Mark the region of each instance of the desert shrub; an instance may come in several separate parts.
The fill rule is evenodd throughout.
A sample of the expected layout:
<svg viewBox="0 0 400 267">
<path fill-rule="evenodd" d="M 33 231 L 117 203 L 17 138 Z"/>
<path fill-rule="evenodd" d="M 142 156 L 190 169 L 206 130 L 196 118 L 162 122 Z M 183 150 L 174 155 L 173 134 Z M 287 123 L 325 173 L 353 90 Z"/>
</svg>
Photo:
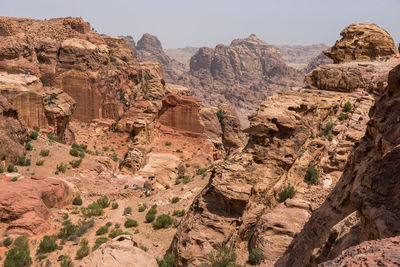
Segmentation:
<svg viewBox="0 0 400 267">
<path fill-rule="evenodd" d="M 21 166 L 30 166 L 31 164 L 31 160 L 26 158 L 27 157 L 24 156 L 20 157 L 20 158 L 18 162 L 18 165 Z"/>
<path fill-rule="evenodd" d="M 40 156 L 45 157 L 49 156 L 50 152 L 49 150 L 41 150 L 40 152 Z"/>
<path fill-rule="evenodd" d="M 81 198 L 79 197 L 75 197 L 73 200 L 72 204 L 75 205 L 79 206 L 82 205 L 83 202 Z"/>
<path fill-rule="evenodd" d="M 175 152 L 179 153 L 183 153 L 183 151 L 179 149 L 178 148 Z"/>
<path fill-rule="evenodd" d="M 171 146 L 173 144 L 171 142 L 167 141 L 165 142 L 165 146 Z"/>
<path fill-rule="evenodd" d="M 96 232 L 96 235 L 103 235 L 107 233 L 108 233 L 109 227 L 107 225 L 103 225 L 105 226 L 101 226 Z"/>
<path fill-rule="evenodd" d="M 113 229 L 109 234 L 109 237 L 112 239 L 118 236 L 123 235 L 129 235 L 129 233 L 128 232 L 124 232 L 123 230 L 119 228 L 117 228 Z"/>
<path fill-rule="evenodd" d="M 87 145 L 83 144 L 79 144 L 81 145 L 75 143 L 73 145 L 72 143 L 72 148 L 75 149 L 76 149 L 83 152 L 87 152 Z"/>
<path fill-rule="evenodd" d="M 39 261 L 41 261 L 47 258 L 47 255 L 39 254 L 37 257 Z"/>
<path fill-rule="evenodd" d="M 88 240 L 83 238 L 80 244 L 81 245 L 76 254 L 76 259 L 80 260 L 81 259 L 82 259 L 88 255 L 90 251 L 88 244 Z"/>
<path fill-rule="evenodd" d="M 70 162 L 71 167 L 74 168 L 79 168 L 80 165 L 82 161 L 82 159 L 78 159 L 80 160 L 74 160 Z"/>
<path fill-rule="evenodd" d="M 57 243 L 56 242 L 57 236 L 46 236 L 48 235 L 44 236 L 42 241 L 41 241 L 39 246 L 38 253 L 42 253 L 41 254 L 45 253 L 49 253 L 55 251 L 58 247 Z"/>
<path fill-rule="evenodd" d="M 131 207 L 127 207 L 124 209 L 123 216 L 124 216 L 132 214 L 132 208 Z"/>
<path fill-rule="evenodd" d="M 18 171 L 16 167 L 12 164 L 11 164 L 9 165 L 8 166 L 7 170 L 9 173 L 16 172 Z"/>
<path fill-rule="evenodd" d="M 352 104 L 350 102 L 346 102 L 343 107 L 343 111 L 346 112 L 347 112 L 351 111 L 352 107 Z"/>
<path fill-rule="evenodd" d="M 208 169 L 209 168 L 200 168 L 202 169 L 198 169 L 196 172 L 196 175 L 202 175 L 206 173 Z"/>
<path fill-rule="evenodd" d="M 99 248 L 102 244 L 106 243 L 109 239 L 105 237 L 100 237 L 96 239 L 95 244 L 92 249 L 92 251 L 94 251 Z"/>
<path fill-rule="evenodd" d="M 100 198 L 97 201 L 97 202 L 101 208 L 104 208 L 102 209 L 109 207 L 110 205 L 110 201 L 107 196 L 104 196 Z"/>
<path fill-rule="evenodd" d="M 183 176 L 182 180 L 183 184 L 187 184 L 187 183 L 191 182 L 191 177 L 189 176 Z"/>
<path fill-rule="evenodd" d="M 57 238 L 59 238 L 63 240 L 75 241 L 79 237 L 83 236 L 88 230 L 94 226 L 94 221 L 92 220 L 80 222 L 79 223 L 78 225 L 72 224 L 70 220 L 67 220 L 63 222 L 63 228 L 61 228 Z"/>
<path fill-rule="evenodd" d="M 11 182 L 15 182 L 19 180 L 18 179 L 17 177 L 13 177 L 11 180 Z"/>
<path fill-rule="evenodd" d="M 31 140 L 37 140 L 39 133 L 36 131 L 32 131 L 29 137 Z"/>
<path fill-rule="evenodd" d="M 0 173 L 4 173 L 4 168 L 0 166 Z"/>
<path fill-rule="evenodd" d="M 13 241 L 10 237 L 7 237 L 7 238 L 3 240 L 3 244 L 5 247 L 9 247 L 11 245 Z"/>
<path fill-rule="evenodd" d="M 260 248 L 253 248 L 248 257 L 248 263 L 252 265 L 259 265 L 264 260 L 265 256 L 263 252 Z"/>
<path fill-rule="evenodd" d="M 286 199 L 291 198 L 289 199 L 293 198 L 296 192 L 295 188 L 289 183 L 289 184 L 284 186 L 282 190 L 279 194 L 279 200 L 280 202 L 284 202 Z"/>
<path fill-rule="evenodd" d="M 74 224 L 69 220 L 67 220 L 62 223 L 63 227 L 60 230 L 57 236 L 58 236 L 58 238 L 65 240 L 69 238 L 70 236 L 76 232 L 79 226 Z"/>
<path fill-rule="evenodd" d="M 154 221 L 156 214 L 157 213 L 156 206 L 153 205 L 149 210 L 146 215 L 145 218 L 146 222 L 149 223 Z"/>
<path fill-rule="evenodd" d="M 4 262 L 4 267 L 17 267 L 30 266 L 32 263 L 32 259 L 30 255 L 29 244 L 28 239 L 27 241 L 26 237 L 21 236 L 15 240 L 19 240 L 13 248 L 7 252 L 5 261 Z"/>
<path fill-rule="evenodd" d="M 176 228 L 179 226 L 180 223 L 181 222 L 176 219 L 173 219 L 173 221 L 172 225 L 175 229 Z"/>
<path fill-rule="evenodd" d="M 36 165 L 39 166 L 43 166 L 43 165 L 45 161 L 44 160 L 40 160 L 36 162 Z"/>
<path fill-rule="evenodd" d="M 59 163 L 61 164 L 57 164 L 56 168 L 58 173 L 59 172 L 65 173 L 67 168 L 67 165 L 64 163 Z"/>
<path fill-rule="evenodd" d="M 62 216 L 63 219 L 66 220 L 69 218 L 69 214 L 68 213 L 64 213 Z"/>
<path fill-rule="evenodd" d="M 156 229 L 167 228 L 172 225 L 173 221 L 173 220 L 169 215 L 163 214 L 158 216 L 155 222 L 153 222 L 153 228 Z"/>
<path fill-rule="evenodd" d="M 76 149 L 70 149 L 69 153 L 70 155 L 75 157 L 79 157 L 79 153 L 81 153 Z"/>
<path fill-rule="evenodd" d="M 127 57 L 126 56 L 122 56 L 121 58 L 124 62 L 128 62 L 129 61 Z"/>
<path fill-rule="evenodd" d="M 178 197 L 174 197 L 171 199 L 171 203 L 175 204 L 175 203 L 179 202 L 180 198 Z"/>
<path fill-rule="evenodd" d="M 181 210 L 174 210 L 172 215 L 174 216 L 181 217 L 185 215 L 185 210 L 183 209 Z"/>
<path fill-rule="evenodd" d="M 64 144 L 65 142 L 60 139 L 56 136 L 52 135 L 48 135 L 48 137 L 49 141 L 54 142 L 56 142 Z"/>
<path fill-rule="evenodd" d="M 111 206 L 113 210 L 114 209 L 118 209 L 119 205 L 117 202 L 113 202 Z"/>
<path fill-rule="evenodd" d="M 93 216 L 100 216 L 104 214 L 103 208 L 96 202 L 93 202 L 93 203 L 84 208 L 81 208 L 82 214 L 85 216 L 83 217 L 89 218 Z"/>
<path fill-rule="evenodd" d="M 62 260 L 61 261 L 60 266 L 63 267 L 72 267 L 74 266 L 70 257 L 68 256 L 64 256 Z"/>
<path fill-rule="evenodd" d="M 212 267 L 216 266 L 221 267 L 230 267 L 241 266 L 236 264 L 236 257 L 237 259 L 236 253 L 235 253 L 233 248 L 229 248 L 225 246 L 224 246 L 219 249 L 212 252 L 208 255 L 208 258 L 211 263 Z M 204 266 L 208 266 L 210 265 L 206 265 Z"/>
<path fill-rule="evenodd" d="M 40 81 L 42 82 L 42 85 L 46 87 L 48 85 L 48 81 L 43 77 L 40 77 Z"/>
<path fill-rule="evenodd" d="M 313 166 L 310 165 L 308 168 L 304 178 L 304 180 L 307 184 L 311 185 L 315 185 L 319 184 L 319 173 L 317 169 Z"/>
<path fill-rule="evenodd" d="M 157 263 L 159 267 L 174 267 L 175 259 L 175 255 L 176 254 L 173 253 L 165 255 L 163 259 L 159 260 L 160 259 L 157 259 Z"/>
<path fill-rule="evenodd" d="M 327 123 L 325 127 L 325 128 L 322 129 L 320 133 L 320 136 L 326 136 L 330 135 L 330 134 L 332 130 L 334 125 L 331 123 Z"/>
<path fill-rule="evenodd" d="M 138 222 L 135 220 L 131 219 L 127 219 L 124 224 L 125 227 L 127 228 L 136 227 L 138 226 Z"/>
<path fill-rule="evenodd" d="M 138 212 L 144 212 L 146 210 L 147 206 L 145 203 L 141 205 L 140 205 L 138 209 Z"/>
<path fill-rule="evenodd" d="M 339 120 L 347 120 L 349 118 L 348 114 L 344 113 L 340 113 L 339 118 Z"/>
<path fill-rule="evenodd" d="M 221 109 L 219 109 L 216 114 L 219 121 L 221 121 L 223 117 L 223 116 L 225 113 L 226 112 Z"/>
<path fill-rule="evenodd" d="M 26 143 L 25 148 L 26 150 L 31 151 L 33 150 L 33 146 L 29 143 Z"/>
<path fill-rule="evenodd" d="M 37 126 L 34 126 L 33 129 L 37 132 L 41 131 L 39 130 L 41 129 Z"/>
<path fill-rule="evenodd" d="M 146 246 L 142 245 L 140 245 L 139 248 L 146 252 L 148 251 L 148 248 Z"/>
</svg>

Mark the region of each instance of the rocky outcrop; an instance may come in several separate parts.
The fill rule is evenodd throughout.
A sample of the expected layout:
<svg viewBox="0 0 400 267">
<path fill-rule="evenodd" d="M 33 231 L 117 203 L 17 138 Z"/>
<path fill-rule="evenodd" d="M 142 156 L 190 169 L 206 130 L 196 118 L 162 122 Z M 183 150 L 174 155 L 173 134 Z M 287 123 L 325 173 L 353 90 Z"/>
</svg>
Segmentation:
<svg viewBox="0 0 400 267">
<path fill-rule="evenodd" d="M 6 97 L 14 106 L 26 124 L 27 127 L 32 128 L 35 126 L 42 128 L 52 127 L 54 130 L 54 134 L 58 136 L 60 139 L 64 139 L 65 131 L 68 127 L 69 122 L 75 109 L 75 102 L 70 96 L 60 89 L 49 87 L 43 87 L 38 77 L 32 76 L 28 77 L 22 74 L 12 74 L 0 73 L 0 94 Z"/>
<path fill-rule="evenodd" d="M 150 35 L 152 34 L 145 33 L 137 43 L 136 47 L 132 38 L 127 37 L 123 37 L 129 44 L 134 53 L 134 55 L 139 61 L 143 62 L 147 61 L 156 62 L 160 63 L 162 65 L 166 81 L 173 83 L 185 72 L 185 66 L 180 62 L 174 59 L 169 57 L 164 51 L 161 43 L 156 36 Z"/>
<path fill-rule="evenodd" d="M 346 250 L 339 256 L 333 260 L 323 263 L 317 266 L 325 267 L 352 266 L 396 266 L 400 265 L 399 253 L 400 245 L 400 237 L 394 237 L 385 239 L 370 241 L 366 241 L 357 246 L 350 248 Z"/>
<path fill-rule="evenodd" d="M 158 265 L 154 257 L 151 256 L 138 247 L 138 244 L 133 240 L 131 236 L 125 235 L 121 235 L 106 243 L 102 245 L 95 251 L 82 261 L 78 266 L 93 267 L 101 266 L 108 267 L 116 266 L 127 267 L 157 267 Z"/>
<path fill-rule="evenodd" d="M 329 58 L 325 55 L 325 54 L 321 52 L 319 55 L 312 59 L 304 69 L 304 73 L 307 74 L 309 73 L 318 67 L 322 65 L 332 64 L 334 62 Z"/>
<path fill-rule="evenodd" d="M 14 182 L 7 177 L 1 175 L 0 180 L 0 221 L 8 223 L 7 229 L 10 233 L 23 234 L 37 234 L 42 233 L 50 228 L 50 225 L 46 222 L 51 213 L 49 208 L 60 207 L 71 203 L 74 196 L 72 188 L 63 181 L 57 179 L 51 178 L 34 177 L 28 178 L 22 178 Z"/>
<path fill-rule="evenodd" d="M 254 34 L 247 38 L 234 40 L 229 46 L 219 45 L 214 49 L 208 48 L 200 48 L 196 54 L 191 58 L 190 67 L 190 72 L 174 83 L 182 84 L 190 88 L 196 97 L 202 98 L 205 105 L 217 106 L 223 103 L 227 103 L 234 108 L 239 115 L 241 122 L 246 124 L 247 117 L 260 103 L 265 97 L 272 94 L 286 89 L 292 86 L 300 86 L 302 83 L 302 77 L 301 72 L 287 66 L 284 62 L 279 52 L 272 46 L 258 39 Z"/>
<path fill-rule="evenodd" d="M 400 58 L 391 58 L 381 62 L 352 62 L 340 64 L 335 64 L 323 65 L 315 69 L 305 77 L 305 82 L 310 88 L 337 91 L 344 91 L 350 92 L 362 88 L 362 89 L 372 93 L 379 94 L 384 91 L 387 85 L 388 75 L 391 69 L 400 64 Z"/>
<path fill-rule="evenodd" d="M 12 162 L 13 163 L 17 161 L 24 154 L 25 150 L 24 145 L 28 140 L 28 132 L 25 124 L 21 118 L 18 112 L 13 105 L 9 103 L 7 99 L 4 96 L 0 95 L 0 147 L 2 148 L 0 151 L 0 161 L 8 163 Z M 5 165 L 2 164 L 3 171 L 5 169 Z"/>
<path fill-rule="evenodd" d="M 382 57 L 389 57 L 399 53 L 392 38 L 389 33 L 375 24 L 363 23 L 358 23 L 356 24 L 352 24 L 345 28 L 341 33 L 342 39 L 337 41 L 330 51 L 324 54 L 330 58 L 333 59 L 334 63 L 339 63 L 357 60 L 378 60 Z"/>
<path fill-rule="evenodd" d="M 358 243 L 367 240 L 380 239 L 399 235 L 399 213 L 398 209 L 399 185 L 397 179 L 400 170 L 399 161 L 399 124 L 397 123 L 399 114 L 400 76 L 400 64 L 390 72 L 387 89 L 383 95 L 375 104 L 370 113 L 370 119 L 366 133 L 352 152 L 346 165 L 345 170 L 338 183 L 321 207 L 316 210 L 299 235 L 295 238 L 284 256 L 279 262 L 278 266 L 291 266 L 295 264 L 303 266 L 320 263 L 338 256 L 331 251 L 341 251 L 347 248 L 336 236 L 331 236 L 332 229 L 342 222 L 347 216 L 356 211 L 359 217 L 360 224 L 355 223 L 353 227 L 360 227 L 359 231 L 349 231 L 347 238 L 355 238 Z"/>
<path fill-rule="evenodd" d="M 78 18 L 61 18 L 46 20 L 20 19 L 14 18 L 0 17 L 0 44 L 0 70 L 13 74 L 29 72 L 35 76 L 40 77 L 44 87 L 48 87 L 60 89 L 74 99 L 76 103 L 76 109 L 72 117 L 84 122 L 90 122 L 96 119 L 118 120 L 137 100 L 161 100 L 165 93 L 165 83 L 161 66 L 156 63 L 138 63 L 134 57 L 128 45 L 122 38 L 112 37 L 96 34 L 90 30 L 90 24 Z"/>
</svg>

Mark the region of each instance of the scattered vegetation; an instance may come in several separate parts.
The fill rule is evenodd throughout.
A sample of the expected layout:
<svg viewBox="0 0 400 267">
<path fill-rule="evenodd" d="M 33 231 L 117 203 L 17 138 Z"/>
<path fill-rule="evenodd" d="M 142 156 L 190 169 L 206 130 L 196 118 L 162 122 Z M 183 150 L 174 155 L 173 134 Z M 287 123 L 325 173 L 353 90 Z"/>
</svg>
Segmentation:
<svg viewBox="0 0 400 267">
<path fill-rule="evenodd" d="M 175 204 L 175 203 L 179 202 L 180 198 L 178 197 L 173 197 L 171 201 L 171 203 Z"/>
<path fill-rule="evenodd" d="M 17 177 L 13 177 L 11 180 L 11 182 L 15 182 L 19 180 L 18 179 Z"/>
<path fill-rule="evenodd" d="M 74 205 L 81 206 L 83 202 L 81 198 L 79 197 L 75 197 L 73 200 L 72 204 Z"/>
<path fill-rule="evenodd" d="M 352 107 L 352 104 L 350 102 L 346 102 L 343 107 L 343 111 L 346 112 L 347 112 L 351 111 Z"/>
<path fill-rule="evenodd" d="M 167 228 L 171 226 L 173 222 L 173 220 L 169 215 L 163 214 L 158 216 L 155 222 L 153 222 L 153 228 L 156 229 Z"/>
<path fill-rule="evenodd" d="M 25 148 L 26 150 L 31 151 L 33 150 L 33 146 L 29 143 L 26 143 Z"/>
<path fill-rule="evenodd" d="M 76 254 L 76 259 L 80 260 L 81 259 L 82 259 L 88 255 L 90 251 L 88 244 L 88 240 L 86 239 L 82 239 L 81 243 L 80 243 L 81 245 Z"/>
<path fill-rule="evenodd" d="M 109 234 L 109 237 L 112 239 L 118 236 L 123 235 L 129 235 L 129 233 L 128 232 L 124 232 L 122 229 L 118 228 L 114 228 Z"/>
<path fill-rule="evenodd" d="M 49 156 L 50 152 L 49 150 L 41 150 L 40 152 L 40 156 L 45 157 Z"/>
<path fill-rule="evenodd" d="M 160 259 L 157 259 L 157 263 L 159 267 L 174 267 L 175 259 L 175 255 L 176 254 L 173 253 L 165 255 L 163 259 L 159 260 Z"/>
<path fill-rule="evenodd" d="M 58 138 L 57 136 L 49 135 L 48 137 L 49 141 L 54 142 L 56 142 L 64 144 L 65 142 Z"/>
<path fill-rule="evenodd" d="M 219 109 L 216 114 L 219 121 L 221 121 L 223 117 L 223 116 L 225 113 L 226 112 L 221 109 Z"/>
<path fill-rule="evenodd" d="M 317 169 L 313 166 L 310 165 L 308 168 L 304 178 L 304 180 L 307 184 L 312 185 L 318 185 L 319 183 L 319 173 Z"/>
<path fill-rule="evenodd" d="M 110 201 L 107 196 L 104 196 L 100 198 L 97 201 L 97 202 L 101 208 L 108 208 L 110 205 Z"/>
<path fill-rule="evenodd" d="M 39 166 L 43 166 L 43 165 L 45 161 L 44 160 L 40 160 L 36 162 L 36 165 Z"/>
<path fill-rule="evenodd" d="M 53 251 L 57 250 L 58 246 L 56 242 L 57 238 L 57 236 L 56 235 L 50 236 L 46 236 L 48 235 L 44 236 L 42 241 L 41 241 L 39 246 L 38 253 L 42 254 L 47 253 L 53 252 Z"/>
<path fill-rule="evenodd" d="M 260 248 L 253 248 L 249 255 L 248 259 L 248 263 L 252 265 L 257 265 L 261 264 L 261 263 L 265 258 L 265 256 L 263 252 Z"/>
<path fill-rule="evenodd" d="M 212 252 L 208 255 L 208 258 L 212 265 L 208 264 L 203 264 L 200 266 L 205 267 L 238 267 L 241 265 L 236 264 L 236 260 L 237 256 L 233 248 L 229 248 L 225 246 L 224 246 L 219 249 Z"/>
<path fill-rule="evenodd" d="M 124 209 L 123 216 L 124 216 L 132 214 L 132 208 L 131 207 L 127 207 Z"/>
<path fill-rule="evenodd" d="M 84 221 L 80 221 L 78 225 L 72 224 L 70 220 L 67 220 L 63 222 L 63 228 L 61 228 L 57 238 L 59 238 L 63 240 L 74 241 L 85 234 L 88 230 L 94 226 L 94 220 Z"/>
<path fill-rule="evenodd" d="M 82 163 L 82 159 L 78 159 L 80 160 L 74 160 L 70 162 L 71 167 L 74 168 L 79 168 L 80 164 Z"/>
<path fill-rule="evenodd" d="M 138 226 L 138 222 L 135 220 L 131 219 L 127 219 L 124 224 L 125 227 L 128 228 L 136 227 Z"/>
<path fill-rule="evenodd" d="M 70 257 L 69 256 L 65 256 L 65 254 L 61 261 L 60 266 L 63 267 L 72 267 L 74 266 Z"/>
<path fill-rule="evenodd" d="M 96 202 L 94 202 L 87 206 L 88 207 L 81 208 L 81 211 L 85 218 L 90 218 L 94 216 L 100 216 L 104 214 L 103 208 Z"/>
<path fill-rule="evenodd" d="M 320 132 L 320 136 L 326 136 L 330 135 L 334 125 L 331 123 L 327 123 L 325 127 L 326 128 L 323 128 Z"/>
<path fill-rule="evenodd" d="M 5 247 L 9 247 L 11 245 L 13 241 L 10 237 L 7 237 L 7 238 L 3 240 L 3 244 Z"/>
<path fill-rule="evenodd" d="M 167 141 L 165 142 L 165 146 L 171 146 L 173 144 L 171 142 Z"/>
<path fill-rule="evenodd" d="M 40 82 L 41 80 L 42 84 L 44 87 L 48 86 L 48 82 L 44 77 L 40 77 Z"/>
<path fill-rule="evenodd" d="M 146 252 L 148 251 L 148 248 L 146 246 L 142 245 L 140 245 L 139 248 Z"/>
<path fill-rule="evenodd" d="M 64 163 L 59 163 L 61 164 L 57 164 L 56 169 L 56 174 L 58 174 L 60 172 L 65 173 L 67 169 L 67 165 Z"/>
<path fill-rule="evenodd" d="M 7 252 L 5 261 L 4 262 L 4 267 L 13 267 L 26 266 L 30 266 L 32 263 L 32 259 L 30 255 L 29 242 L 27 238 L 23 236 L 19 237 L 15 240 L 15 242 L 14 247 Z"/>
<path fill-rule="evenodd" d="M 37 140 L 39 133 L 36 131 L 32 131 L 29 137 L 31 141 L 32 140 Z"/>
<path fill-rule="evenodd" d="M 109 239 L 105 237 L 100 237 L 96 239 L 95 244 L 92 249 L 92 251 L 94 251 L 99 248 L 102 244 L 106 243 Z"/>
<path fill-rule="evenodd" d="M 96 231 L 96 235 L 103 235 L 107 233 L 108 233 L 109 229 L 110 228 L 106 225 L 103 226 L 102 226 Z"/>
<path fill-rule="evenodd" d="M 18 172 L 18 170 L 13 164 L 9 164 L 11 165 L 8 165 L 7 171 L 10 173 L 14 172 Z"/>
<path fill-rule="evenodd" d="M 127 57 L 126 56 L 122 56 L 121 58 L 124 62 L 128 62 L 129 61 Z"/>
<path fill-rule="evenodd" d="M 154 221 L 157 211 L 156 209 L 156 205 L 153 205 L 149 210 L 146 215 L 145 218 L 146 222 L 149 223 Z"/>
<path fill-rule="evenodd" d="M 286 199 L 291 198 L 289 199 L 293 198 L 296 192 L 295 188 L 289 183 L 289 184 L 284 186 L 282 190 L 279 194 L 279 200 L 280 202 L 284 202 Z"/>
<path fill-rule="evenodd" d="M 347 120 L 349 118 L 348 114 L 344 113 L 340 113 L 339 118 L 339 120 Z"/>
<path fill-rule="evenodd" d="M 20 157 L 20 158 L 17 164 L 17 165 L 22 166 L 30 166 L 31 164 L 31 159 L 28 159 L 24 156 Z"/>
<path fill-rule="evenodd" d="M 117 202 L 113 202 L 111 206 L 113 210 L 114 209 L 118 209 L 119 205 Z"/>
<path fill-rule="evenodd" d="M 78 150 L 74 148 L 73 148 L 71 149 L 70 149 L 69 153 L 71 156 L 83 158 L 85 154 L 85 153 Z"/>
<path fill-rule="evenodd" d="M 183 217 L 185 214 L 185 210 L 183 209 L 181 210 L 174 210 L 172 214 L 172 216 Z"/>
<path fill-rule="evenodd" d="M 143 204 L 141 204 L 138 209 L 138 212 L 144 212 L 146 210 L 147 206 L 145 203 Z"/>
</svg>

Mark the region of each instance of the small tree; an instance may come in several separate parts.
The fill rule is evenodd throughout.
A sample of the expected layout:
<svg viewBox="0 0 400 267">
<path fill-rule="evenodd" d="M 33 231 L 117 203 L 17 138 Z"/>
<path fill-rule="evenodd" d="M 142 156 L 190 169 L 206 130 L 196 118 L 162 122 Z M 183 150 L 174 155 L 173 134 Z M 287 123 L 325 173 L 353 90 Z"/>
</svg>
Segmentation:
<svg viewBox="0 0 400 267">
<path fill-rule="evenodd" d="M 346 102 L 343 107 L 343 111 L 346 112 L 347 112 L 351 111 L 352 107 L 352 104 L 350 102 Z"/>
<path fill-rule="evenodd" d="M 289 184 L 284 186 L 282 190 L 279 194 L 279 200 L 280 202 L 284 202 L 286 199 L 291 198 L 289 199 L 293 198 L 296 192 L 295 188 L 289 183 Z"/>
</svg>

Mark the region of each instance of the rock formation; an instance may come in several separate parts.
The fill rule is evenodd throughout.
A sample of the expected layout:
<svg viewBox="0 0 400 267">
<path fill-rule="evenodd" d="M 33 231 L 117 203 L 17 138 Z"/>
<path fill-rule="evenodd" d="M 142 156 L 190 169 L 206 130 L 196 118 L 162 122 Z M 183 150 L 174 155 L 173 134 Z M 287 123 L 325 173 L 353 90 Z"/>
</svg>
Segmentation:
<svg viewBox="0 0 400 267">
<path fill-rule="evenodd" d="M 176 60 L 181 63 L 184 64 L 186 72 L 190 70 L 190 60 L 193 55 L 198 51 L 199 47 L 185 47 L 183 48 L 165 49 L 165 53 L 171 58 Z"/>
<path fill-rule="evenodd" d="M 216 106 L 223 103 L 227 103 L 233 107 L 237 112 L 242 123 L 246 123 L 247 117 L 251 112 L 255 110 L 262 100 L 268 95 L 285 90 L 291 86 L 302 86 L 302 77 L 301 72 L 287 66 L 278 51 L 272 46 L 258 39 L 254 34 L 247 38 L 234 40 L 229 46 L 219 45 L 214 49 L 204 47 L 199 49 L 197 53 L 191 58 L 190 67 L 190 72 L 174 83 L 182 84 L 188 87 L 193 91 L 194 95 L 202 99 L 205 105 Z"/>
<path fill-rule="evenodd" d="M 51 213 L 49 208 L 59 207 L 71 203 L 74 196 L 72 188 L 65 182 L 58 179 L 52 178 L 33 177 L 29 178 L 22 178 L 17 181 L 11 181 L 9 177 L 0 176 L 0 221 L 9 223 L 7 229 L 10 233 L 25 234 L 38 234 L 51 228 L 47 221 Z"/>
<path fill-rule="evenodd" d="M 1 146 L 0 155 L 0 160 L 1 162 L 5 161 L 7 163 L 14 163 L 24 154 L 25 150 L 24 145 L 28 138 L 28 132 L 25 124 L 22 120 L 18 112 L 13 105 L 9 103 L 7 99 L 4 96 L 0 95 L 0 148 Z M 2 164 L 1 166 L 5 170 L 5 165 Z"/>
<path fill-rule="evenodd" d="M 158 265 L 154 257 L 151 256 L 147 253 L 138 247 L 138 244 L 134 241 L 133 241 L 131 236 L 127 235 L 121 235 L 106 243 L 101 246 L 93 253 L 87 258 L 78 265 L 82 267 L 95 267 L 100 266 L 109 267 L 113 266 L 130 267 L 157 267 Z"/>
<path fill-rule="evenodd" d="M 178 79 L 185 71 L 185 66 L 180 62 L 174 59 L 169 57 L 164 51 L 161 43 L 156 36 L 147 33 L 142 36 L 142 38 L 137 42 L 137 46 L 131 37 L 122 37 L 127 41 L 133 52 L 136 59 L 142 62 L 150 61 L 153 62 L 157 62 L 162 65 L 166 81 L 171 83 L 175 83 Z"/>
<path fill-rule="evenodd" d="M 370 112 L 371 119 L 368 123 L 368 127 L 365 136 L 361 139 L 349 158 L 343 174 L 335 188 L 320 208 L 316 210 L 301 232 L 294 240 L 283 258 L 279 261 L 279 266 L 292 266 L 296 264 L 303 265 L 320 263 L 338 256 L 330 252 L 345 250 L 349 244 L 341 242 L 343 238 L 355 240 L 351 246 L 366 240 L 374 240 L 399 235 L 399 213 L 397 209 L 398 191 L 397 173 L 400 169 L 398 162 L 399 151 L 398 147 L 399 141 L 397 119 L 399 115 L 398 100 L 400 89 L 400 64 L 389 73 L 388 88 L 384 94 L 376 103 Z M 354 224 L 349 225 L 347 231 L 340 235 L 334 233 L 333 229 L 356 210 L 358 219 Z"/>
<path fill-rule="evenodd" d="M 275 45 L 275 46 L 282 56 L 287 65 L 300 70 L 305 68 L 307 65 L 324 51 L 330 48 L 324 44 L 315 44 L 313 45 L 303 45 L 305 46 L 297 45 Z"/>
<path fill-rule="evenodd" d="M 329 58 L 322 52 L 319 55 L 312 59 L 304 69 L 304 73 L 307 74 L 318 67 L 322 65 L 332 64 L 334 62 Z"/>
<path fill-rule="evenodd" d="M 330 58 L 333 59 L 334 63 L 338 63 L 347 62 L 355 60 L 378 60 L 382 57 L 386 57 L 398 54 L 398 51 L 394 42 L 393 39 L 388 32 L 382 29 L 377 24 L 361 23 L 352 24 L 345 28 L 341 33 L 342 39 L 337 41 L 330 51 L 324 54 Z"/>
</svg>

